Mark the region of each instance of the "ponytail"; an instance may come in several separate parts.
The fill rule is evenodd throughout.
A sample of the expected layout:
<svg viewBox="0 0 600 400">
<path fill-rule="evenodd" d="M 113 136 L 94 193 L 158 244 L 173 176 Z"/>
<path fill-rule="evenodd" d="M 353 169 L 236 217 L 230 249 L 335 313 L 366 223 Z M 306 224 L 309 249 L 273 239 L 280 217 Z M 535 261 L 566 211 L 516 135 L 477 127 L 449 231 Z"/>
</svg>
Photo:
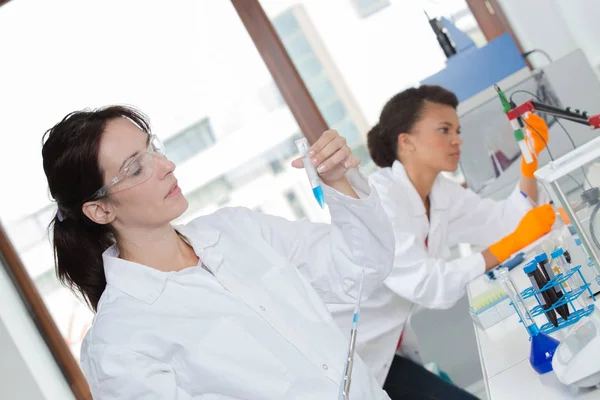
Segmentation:
<svg viewBox="0 0 600 400">
<path fill-rule="evenodd" d="M 380 124 L 378 123 L 367 133 L 367 143 L 370 155 L 376 165 L 382 168 L 391 166 L 397 159 L 397 136 L 386 134 Z"/>
<path fill-rule="evenodd" d="M 84 301 L 96 312 L 99 300 L 106 287 L 106 279 L 103 266 L 102 253 L 114 243 L 114 237 L 108 225 L 100 225 L 93 222 L 80 212 L 81 216 L 69 215 L 60 220 L 58 215 L 53 219 L 51 226 L 53 233 L 54 257 L 57 276 L 60 282 L 82 296 Z"/>
</svg>

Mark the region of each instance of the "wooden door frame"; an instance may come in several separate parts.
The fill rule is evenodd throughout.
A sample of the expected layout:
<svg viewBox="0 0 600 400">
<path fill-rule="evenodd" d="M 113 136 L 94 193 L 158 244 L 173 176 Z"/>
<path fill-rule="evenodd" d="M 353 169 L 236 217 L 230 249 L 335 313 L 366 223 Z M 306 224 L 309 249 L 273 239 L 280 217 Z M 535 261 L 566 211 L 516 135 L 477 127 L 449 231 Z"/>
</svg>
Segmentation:
<svg viewBox="0 0 600 400">
<path fill-rule="evenodd" d="M 498 2 L 498 0 L 466 0 L 467 4 L 478 24 L 487 41 L 490 41 L 505 33 L 509 33 L 515 43 L 521 54 L 524 52 L 520 42 L 503 10 L 502 6 Z"/>
<path fill-rule="evenodd" d="M 272 76 L 284 99 L 297 122 L 303 135 L 308 139 L 309 143 L 314 143 L 328 127 L 327 123 L 318 108 L 280 39 L 270 20 L 263 9 L 259 0 L 231 0 L 232 3 Z"/>
<path fill-rule="evenodd" d="M 72 354 L 35 286 L 1 224 L 0 225 L 0 260 L 5 266 L 7 274 L 17 289 L 22 300 L 29 312 L 31 317 L 51 352 L 73 393 L 77 400 L 91 400 L 92 396 L 86 380 L 77 362 Z"/>
</svg>

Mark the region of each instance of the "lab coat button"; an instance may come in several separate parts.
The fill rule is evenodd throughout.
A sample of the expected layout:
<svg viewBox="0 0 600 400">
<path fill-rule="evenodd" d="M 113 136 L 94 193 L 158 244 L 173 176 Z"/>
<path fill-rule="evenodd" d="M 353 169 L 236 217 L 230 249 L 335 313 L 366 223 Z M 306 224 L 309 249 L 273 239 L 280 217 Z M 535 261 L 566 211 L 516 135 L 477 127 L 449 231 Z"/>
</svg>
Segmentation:
<svg viewBox="0 0 600 400">
<path fill-rule="evenodd" d="M 260 306 L 260 308 L 263 312 L 264 311 L 267 309 L 263 306 Z"/>
<path fill-rule="evenodd" d="M 324 370 L 328 370 L 328 365 L 327 364 L 323 364 L 322 366 Z"/>
</svg>

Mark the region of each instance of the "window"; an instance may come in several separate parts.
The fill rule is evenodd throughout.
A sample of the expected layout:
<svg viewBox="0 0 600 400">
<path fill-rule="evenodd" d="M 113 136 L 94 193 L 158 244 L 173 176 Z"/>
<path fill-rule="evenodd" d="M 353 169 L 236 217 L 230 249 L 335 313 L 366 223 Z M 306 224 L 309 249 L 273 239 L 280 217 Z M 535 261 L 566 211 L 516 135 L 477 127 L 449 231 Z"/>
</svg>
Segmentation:
<svg viewBox="0 0 600 400">
<path fill-rule="evenodd" d="M 260 101 L 267 111 L 272 111 L 284 106 L 285 102 L 275 82 L 271 82 L 271 83 L 264 87 L 259 90 L 258 95 Z"/>
<path fill-rule="evenodd" d="M 360 168 L 361 172 L 367 176 L 376 171 L 377 167 L 374 163 L 370 157 L 369 152 L 367 146 L 363 144 L 357 147 L 352 150 L 354 156 L 359 157 L 361 161 Z"/>
<path fill-rule="evenodd" d="M 171 137 L 165 141 L 166 153 L 170 160 L 176 164 L 180 164 L 214 144 L 215 140 L 208 117 L 202 120 Z"/>
<path fill-rule="evenodd" d="M 204 185 L 199 187 L 192 192 L 186 195 L 189 205 L 189 210 L 193 212 L 204 208 L 211 204 L 222 204 L 228 199 L 232 188 L 229 182 L 224 177 L 220 177 Z"/>
<path fill-rule="evenodd" d="M 286 191 L 285 196 L 295 216 L 298 219 L 306 218 L 306 215 L 302 206 L 297 196 L 293 190 L 291 190 L 287 192 Z"/>
<path fill-rule="evenodd" d="M 351 147 L 357 146 L 362 144 L 363 140 L 354 122 L 348 119 L 343 119 L 331 127 L 336 130 L 347 139 L 347 144 Z"/>
<path fill-rule="evenodd" d="M 346 104 L 349 99 L 344 99 L 334 84 L 334 77 L 337 77 L 337 86 L 342 85 L 341 80 L 331 60 L 326 55 L 326 50 L 320 42 L 314 39 L 318 34 L 309 21 L 309 17 L 299 5 L 285 11 L 273 19 L 273 23 L 300 75 L 304 81 L 319 110 L 330 127 L 343 126 L 339 131 L 351 143 L 362 141 L 352 117 L 348 112 Z"/>
<path fill-rule="evenodd" d="M 350 0 L 356 10 L 360 18 L 366 18 L 370 16 L 380 10 L 390 5 L 390 0 Z"/>
</svg>

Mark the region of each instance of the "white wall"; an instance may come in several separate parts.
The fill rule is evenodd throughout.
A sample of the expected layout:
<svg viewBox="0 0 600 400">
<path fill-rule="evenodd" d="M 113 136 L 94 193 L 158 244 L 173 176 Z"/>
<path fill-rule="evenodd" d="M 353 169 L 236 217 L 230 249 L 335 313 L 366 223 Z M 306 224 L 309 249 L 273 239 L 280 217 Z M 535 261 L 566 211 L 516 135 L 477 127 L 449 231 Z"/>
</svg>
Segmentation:
<svg viewBox="0 0 600 400">
<path fill-rule="evenodd" d="M 564 20 L 577 44 L 582 50 L 597 73 L 599 72 L 600 64 L 600 1 L 596 0 L 554 0 L 560 10 Z"/>
<path fill-rule="evenodd" d="M 0 399 L 55 400 L 66 400 L 73 399 L 72 393 L 46 345 L 28 314 L 12 282 L 6 274 L 3 266 L 0 261 Z"/>
<path fill-rule="evenodd" d="M 600 2 L 596 0 L 498 0 L 509 20 L 525 51 L 536 49 L 541 49 L 547 52 L 553 60 L 562 57 L 578 48 L 582 49 L 595 71 L 599 74 L 600 60 L 600 25 L 597 20 L 600 15 Z M 544 67 L 548 63 L 543 55 L 536 54 L 529 57 L 535 67 Z"/>
<path fill-rule="evenodd" d="M 553 60 L 560 58 L 575 50 L 578 46 L 563 18 L 554 0 L 498 0 L 522 46 L 524 51 L 539 49 L 546 51 Z M 542 67 L 548 63 L 542 55 L 537 54 L 529 57 L 534 66 Z"/>
</svg>

